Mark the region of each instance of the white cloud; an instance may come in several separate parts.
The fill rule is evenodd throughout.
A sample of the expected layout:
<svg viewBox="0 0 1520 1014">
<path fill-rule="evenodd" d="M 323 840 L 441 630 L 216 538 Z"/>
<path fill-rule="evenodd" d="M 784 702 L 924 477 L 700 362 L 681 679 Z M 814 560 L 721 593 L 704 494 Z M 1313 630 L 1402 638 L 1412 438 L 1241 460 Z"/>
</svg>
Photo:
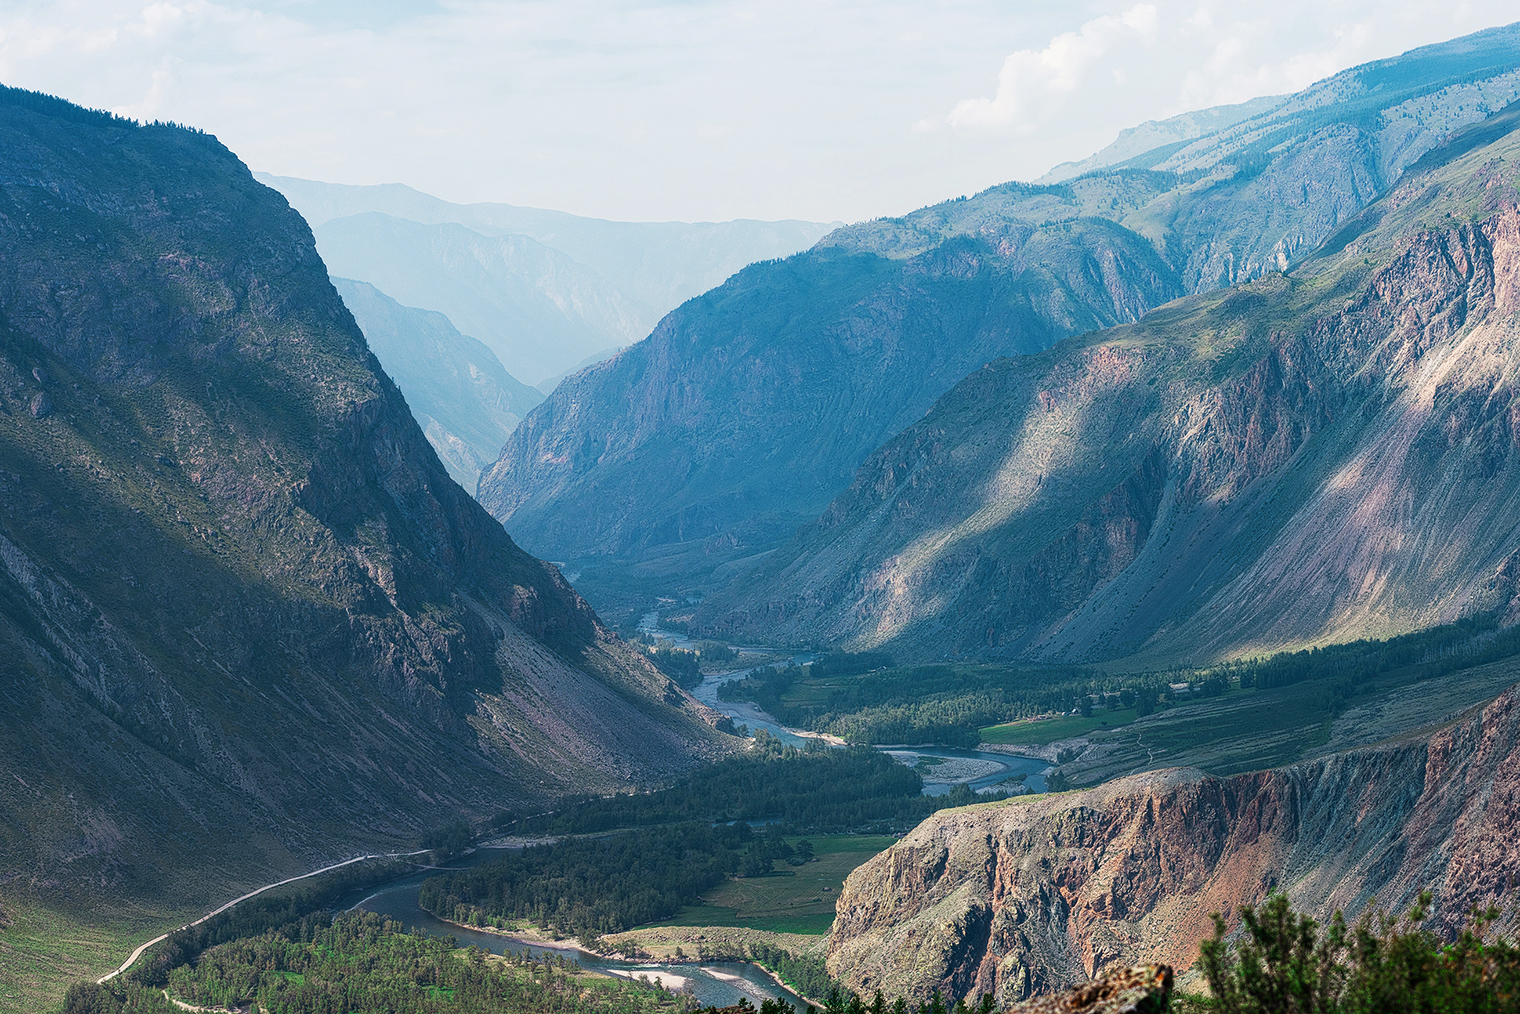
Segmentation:
<svg viewBox="0 0 1520 1014">
<path fill-rule="evenodd" d="M 1043 170 L 1103 147 L 1124 127 L 1184 110 L 1294 89 L 1350 65 L 1515 19 L 1513 0 L 1434 5 L 1425 0 L 1281 0 L 1249 7 L 1230 0 L 769 0 L 574 0 L 0 0 L 0 81 L 135 115 L 191 123 L 213 132 L 255 169 L 340 182 L 403 182 L 453 201 L 492 200 L 628 219 L 855 218 L 892 214 Z"/>
<path fill-rule="evenodd" d="M 1135 43 L 1149 44 L 1155 40 L 1158 18 L 1157 8 L 1151 4 L 1137 4 L 1121 15 L 1105 15 L 1086 22 L 1079 30 L 1057 34 L 1042 51 L 1021 50 L 1007 57 L 1000 71 L 996 96 L 963 100 L 949 113 L 949 122 L 957 128 L 968 129 L 1010 126 L 1027 133 L 1057 113 L 1063 99 L 1088 80 L 1089 73 L 1107 57 L 1120 53 Z M 1110 79 L 1122 85 L 1123 67 L 1113 67 Z"/>
<path fill-rule="evenodd" d="M 1375 17 L 1358 21 L 1331 23 L 1303 40 L 1290 40 L 1290 46 L 1284 47 L 1261 21 L 1211 20 L 1203 26 L 1205 33 L 1192 35 L 1187 41 L 1195 44 L 1212 43 L 1212 50 L 1207 58 L 1185 71 L 1173 105 L 1178 111 L 1239 102 L 1261 95 L 1294 92 L 1357 63 L 1389 54 L 1376 44 Z M 1291 48 L 1291 41 L 1312 43 L 1308 49 Z"/>
</svg>

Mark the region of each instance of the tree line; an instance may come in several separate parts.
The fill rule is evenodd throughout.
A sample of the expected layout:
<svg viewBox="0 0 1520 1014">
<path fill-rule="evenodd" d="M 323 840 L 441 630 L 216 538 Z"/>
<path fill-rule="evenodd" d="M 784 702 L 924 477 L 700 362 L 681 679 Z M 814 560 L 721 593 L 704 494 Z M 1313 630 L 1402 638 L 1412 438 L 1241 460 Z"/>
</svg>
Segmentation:
<svg viewBox="0 0 1520 1014">
<path fill-rule="evenodd" d="M 553 844 L 533 846 L 470 869 L 430 878 L 420 887 L 418 905 L 442 919 L 467 925 L 500 927 L 523 918 L 594 947 L 598 937 L 671 916 L 742 867 L 757 876 L 771 871 L 771 863 L 744 865 L 741 849 L 759 858 L 764 847 L 746 824 L 712 826 L 695 822 L 636 830 L 594 838 L 568 839 Z"/>
<path fill-rule="evenodd" d="M 271 931 L 221 944 L 206 951 L 194 963 L 176 966 L 165 985 L 173 999 L 196 1006 L 263 1010 L 273 1014 L 342 1014 L 379 1010 L 394 1014 L 669 1014 L 696 1007 L 692 1000 L 630 981 L 576 976 L 577 968 L 563 960 L 539 961 L 521 953 L 500 961 L 473 947 L 460 954 L 453 938 L 402 932 L 400 924 L 364 911 L 325 918 L 305 932 Z M 159 989 L 128 981 L 117 986 L 80 983 L 69 989 L 63 1014 L 180 1014 Z"/>
<path fill-rule="evenodd" d="M 787 725 L 837 735 L 854 744 L 932 742 L 969 749 L 980 743 L 980 728 L 1047 714 L 1077 711 L 1089 716 L 1096 706 L 1135 707 L 1141 716 L 1195 697 L 1223 694 L 1235 686 L 1268 690 L 1314 681 L 1323 685 L 1324 707 L 1334 713 L 1375 679 L 1396 673 L 1426 680 L 1520 654 L 1520 626 L 1503 628 L 1499 614 L 1487 614 L 1385 640 L 1366 640 L 1236 661 L 1206 668 L 1115 674 L 1069 666 L 1022 666 L 1002 664 L 936 664 L 892 666 L 890 656 L 872 653 L 826 655 L 810 666 L 764 667 L 718 688 L 720 700 L 753 702 Z M 1170 689 L 1181 682 L 1190 685 L 1186 698 Z"/>
<path fill-rule="evenodd" d="M 938 809 L 997 797 L 977 796 L 968 789 L 937 797 L 925 797 L 921 776 L 888 756 L 866 747 L 798 750 L 760 731 L 756 737 L 756 750 L 691 771 L 667 788 L 646 793 L 570 800 L 555 812 L 521 820 L 513 828 L 519 833 L 569 835 L 685 822 L 778 821 L 797 833 L 904 831 Z"/>
<path fill-rule="evenodd" d="M 1167 676 L 1159 673 L 1119 678 L 1076 667 L 1014 667 L 992 664 L 933 664 L 874 668 L 851 675 L 849 671 L 861 667 L 860 656 L 851 656 L 852 664 L 829 663 L 820 675 L 817 662 L 807 669 L 797 666 L 763 668 L 719 688 L 720 700 L 754 702 L 787 725 L 835 734 L 852 743 L 935 743 L 968 749 L 980 744 L 980 728 L 1046 713 L 1076 710 L 1094 694 L 1129 692 L 1135 700 L 1157 701 L 1167 689 Z M 887 656 L 872 656 L 871 661 L 891 661 Z"/>
</svg>

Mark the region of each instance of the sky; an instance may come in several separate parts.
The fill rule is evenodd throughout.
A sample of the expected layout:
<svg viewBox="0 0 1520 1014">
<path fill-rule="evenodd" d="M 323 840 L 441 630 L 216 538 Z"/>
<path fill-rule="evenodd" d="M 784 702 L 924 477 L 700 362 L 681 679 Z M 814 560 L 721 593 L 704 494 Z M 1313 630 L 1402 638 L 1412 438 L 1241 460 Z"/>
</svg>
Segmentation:
<svg viewBox="0 0 1520 1014">
<path fill-rule="evenodd" d="M 1135 123 L 1263 95 L 1293 92 L 1344 68 L 1516 19 L 1514 1 L 1278 0 L 1273 3 L 1069 0 L 666 0 L 138 0 L 0 0 L 0 81 L 131 116 L 192 124 L 213 133 L 255 170 L 340 183 L 404 183 L 453 202 L 495 201 L 620 220 L 805 219 L 824 222 L 894 215 L 1009 180 L 1035 178 L 1057 163 L 1090 155 Z"/>
</svg>

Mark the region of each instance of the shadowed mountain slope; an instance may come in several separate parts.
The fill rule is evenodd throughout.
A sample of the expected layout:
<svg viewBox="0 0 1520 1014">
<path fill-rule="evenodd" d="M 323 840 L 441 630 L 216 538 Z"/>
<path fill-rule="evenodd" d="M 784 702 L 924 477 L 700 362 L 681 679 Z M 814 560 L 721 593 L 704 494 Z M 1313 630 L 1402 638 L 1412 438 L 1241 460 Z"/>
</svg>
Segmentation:
<svg viewBox="0 0 1520 1014">
<path fill-rule="evenodd" d="M 444 314 L 404 306 L 369 284 L 336 277 L 332 280 L 387 374 L 401 387 L 416 419 L 453 479 L 468 491 L 474 491 L 481 470 L 493 462 L 511 431 L 531 408 L 543 400 L 543 394 L 513 378 L 484 344 L 459 332 Z"/>
<path fill-rule="evenodd" d="M 555 569 L 525 554 L 446 473 L 328 279 L 306 223 L 211 136 L 174 127 L 138 125 L 32 93 L 0 91 L 0 659 L 0 881 L 60 898 L 155 896 L 193 903 L 361 850 L 410 844 L 421 828 L 533 805 L 566 791 L 607 790 L 647 782 L 724 748 L 708 713 L 609 633 Z"/>
<path fill-rule="evenodd" d="M 843 495 L 754 579 L 708 601 L 698 620 L 709 631 L 892 646 L 902 656 L 1009 655 L 1160 666 L 1408 631 L 1491 608 L 1515 613 L 1520 536 L 1520 421 L 1517 398 L 1520 265 L 1520 113 L 1511 111 L 1475 127 L 1412 168 L 1407 179 L 1298 270 L 1164 307 L 1137 324 L 1071 340 L 1042 355 L 997 361 L 963 381 L 924 418 L 872 456 Z"/>
<path fill-rule="evenodd" d="M 1146 307 L 1174 295 L 1170 274 L 1146 243 L 1105 221 L 1030 237 L 1019 251 L 1016 269 L 980 240 L 956 241 L 903 261 L 834 249 L 750 268 L 669 316 L 648 340 L 568 379 L 515 432 L 498 462 L 480 481 L 481 502 L 531 542 L 574 556 L 692 547 L 692 556 L 726 558 L 783 538 L 823 505 L 860 459 L 915 418 L 953 380 L 1004 349 L 1041 349 L 1065 334 L 1135 317 Z"/>
<path fill-rule="evenodd" d="M 558 390 L 524 421 L 480 484 L 479 499 L 529 547 L 557 559 L 608 562 L 629 572 L 670 576 L 676 586 L 719 587 L 748 558 L 775 547 L 791 526 L 822 511 L 878 443 L 919 417 L 962 377 L 998 356 L 1035 352 L 1085 330 L 1133 321 L 1176 296 L 1249 281 L 1294 265 L 1383 192 L 1407 165 L 1462 126 L 1484 118 L 1520 95 L 1520 29 L 1508 27 L 1341 74 L 1240 122 L 1221 114 L 1222 128 L 1149 160 L 1048 186 L 1009 184 L 910 214 L 837 229 L 805 254 L 752 268 L 670 314 L 649 338 Z"/>
</svg>

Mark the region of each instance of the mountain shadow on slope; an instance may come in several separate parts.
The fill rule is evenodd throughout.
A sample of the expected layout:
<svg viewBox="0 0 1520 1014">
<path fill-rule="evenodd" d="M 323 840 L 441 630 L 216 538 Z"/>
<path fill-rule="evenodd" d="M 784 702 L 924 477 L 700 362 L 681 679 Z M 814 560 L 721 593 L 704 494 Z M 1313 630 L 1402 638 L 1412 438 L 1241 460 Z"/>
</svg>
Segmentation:
<svg viewBox="0 0 1520 1014">
<path fill-rule="evenodd" d="M 1459 137 L 1297 271 L 1166 306 L 1136 324 L 1067 341 L 1042 355 L 1000 360 L 970 376 L 860 468 L 852 487 L 755 576 L 704 603 L 693 627 L 723 636 L 839 641 L 908 658 L 1016 656 L 1073 662 L 1125 660 L 1127 668 L 1163 668 L 1364 637 L 1385 637 L 1491 611 L 1514 623 L 1520 541 L 1514 350 L 1520 139 L 1513 110 L 1477 131 L 1479 145 Z"/>
<path fill-rule="evenodd" d="M 0 845 L 7 891 L 33 892 L 56 903 L 147 896 L 189 906 L 356 851 L 406 847 L 424 827 L 580 792 L 645 784 L 725 749 L 708 713 L 612 635 L 554 568 L 525 554 L 447 474 L 329 281 L 306 224 L 209 134 L 93 113 L 48 96 L 0 90 L 0 492 L 0 760 Z"/>
</svg>

